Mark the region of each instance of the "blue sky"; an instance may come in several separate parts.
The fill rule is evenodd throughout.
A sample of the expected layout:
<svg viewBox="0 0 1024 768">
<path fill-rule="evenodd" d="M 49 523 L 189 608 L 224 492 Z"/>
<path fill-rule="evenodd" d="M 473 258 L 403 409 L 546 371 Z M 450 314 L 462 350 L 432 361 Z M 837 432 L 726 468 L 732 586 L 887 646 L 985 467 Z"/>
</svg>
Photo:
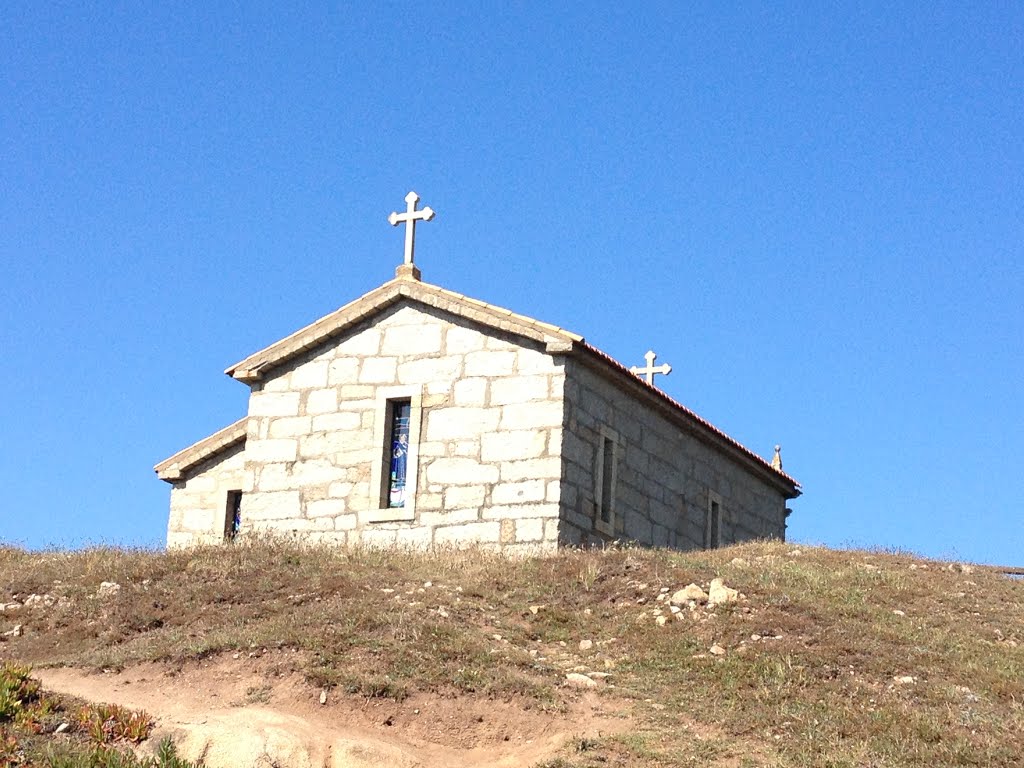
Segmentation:
<svg viewBox="0 0 1024 768">
<path fill-rule="evenodd" d="M 402 234 L 385 220 L 412 188 L 439 214 L 417 232 L 417 258 L 425 280 L 570 328 L 627 365 L 640 364 L 648 347 L 675 367 L 663 389 L 765 457 L 781 442 L 786 469 L 805 486 L 789 523 L 791 540 L 903 549 L 936 556 L 1024 566 L 1024 478 L 1018 448 L 1024 429 L 1024 45 L 1024 9 L 1019 3 L 858 4 L 469 4 L 355 4 L 350 7 L 165 3 L 142 11 L 106 4 L 5 4 L 0 15 L 0 539 L 34 547 L 102 542 L 156 546 L 164 540 L 169 488 L 152 473 L 153 463 L 245 414 L 247 387 L 222 375 L 223 368 L 388 280 L 402 255 Z"/>
</svg>

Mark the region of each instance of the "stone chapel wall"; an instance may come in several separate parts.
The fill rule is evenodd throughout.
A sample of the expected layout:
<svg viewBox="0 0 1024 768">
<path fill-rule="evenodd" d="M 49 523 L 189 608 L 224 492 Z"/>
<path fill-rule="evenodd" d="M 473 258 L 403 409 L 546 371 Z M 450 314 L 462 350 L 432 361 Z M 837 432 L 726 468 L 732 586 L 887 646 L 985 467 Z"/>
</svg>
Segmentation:
<svg viewBox="0 0 1024 768">
<path fill-rule="evenodd" d="M 625 538 L 649 545 L 686 549 L 707 547 L 709 494 L 717 494 L 721 518 L 721 545 L 752 539 L 785 536 L 785 501 L 782 494 L 730 459 L 712 449 L 650 405 L 637 399 L 576 359 L 567 362 L 566 399 L 566 423 L 564 439 L 563 529 L 560 540 L 564 544 L 598 543 L 613 538 Z M 602 444 L 602 425 L 606 434 L 617 438 L 615 449 L 614 534 L 604 534 L 595 527 L 599 454 Z"/>
<path fill-rule="evenodd" d="M 227 492 L 241 490 L 243 486 L 244 470 L 244 443 L 239 443 L 223 451 L 212 458 L 189 471 L 184 479 L 174 483 L 171 490 L 167 543 L 169 548 L 219 543 L 223 541 L 227 508 Z"/>
<path fill-rule="evenodd" d="M 481 328 L 412 302 L 401 302 L 341 337 L 272 372 L 250 398 L 242 506 L 242 528 L 302 532 L 307 540 L 378 546 L 482 543 L 511 551 L 554 550 L 558 541 L 564 372 L 561 361 L 544 352 L 542 345 Z M 371 522 L 380 511 L 380 487 L 374 487 L 374 463 L 382 463 L 382 404 L 388 397 L 418 393 L 422 402 L 414 521 Z"/>
</svg>

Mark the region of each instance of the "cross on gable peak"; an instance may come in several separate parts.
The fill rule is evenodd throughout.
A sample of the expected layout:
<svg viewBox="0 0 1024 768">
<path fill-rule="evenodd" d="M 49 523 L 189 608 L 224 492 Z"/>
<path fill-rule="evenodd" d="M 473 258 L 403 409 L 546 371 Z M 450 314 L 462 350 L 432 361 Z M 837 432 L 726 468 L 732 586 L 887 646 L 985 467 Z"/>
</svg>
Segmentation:
<svg viewBox="0 0 1024 768">
<path fill-rule="evenodd" d="M 419 280 L 419 271 L 414 264 L 414 252 L 415 226 L 417 221 L 429 221 L 435 217 L 435 211 L 428 206 L 416 211 L 416 203 L 421 199 L 415 191 L 411 191 L 404 197 L 407 207 L 405 213 L 392 212 L 387 218 L 392 227 L 404 223 L 406 224 L 404 259 L 403 263 L 396 271 L 396 275 L 400 277 L 411 277 Z"/>
<path fill-rule="evenodd" d="M 668 375 L 672 369 L 670 365 L 666 363 L 657 366 L 653 365 L 657 355 L 652 349 L 645 354 L 646 366 L 642 368 L 637 366 L 633 366 L 629 369 L 633 374 L 644 377 L 647 383 L 653 385 L 655 375 L 658 374 Z"/>
</svg>

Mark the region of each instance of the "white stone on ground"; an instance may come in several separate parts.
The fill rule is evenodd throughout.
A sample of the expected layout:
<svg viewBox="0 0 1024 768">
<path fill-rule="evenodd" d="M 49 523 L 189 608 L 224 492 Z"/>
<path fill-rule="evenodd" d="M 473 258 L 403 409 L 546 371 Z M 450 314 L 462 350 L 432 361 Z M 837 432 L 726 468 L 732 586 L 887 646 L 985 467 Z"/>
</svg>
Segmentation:
<svg viewBox="0 0 1024 768">
<path fill-rule="evenodd" d="M 696 583 L 692 583 L 675 592 L 670 599 L 670 604 L 679 606 L 688 604 L 690 601 L 701 602 L 707 601 L 708 596 Z"/>
<path fill-rule="evenodd" d="M 708 593 L 708 602 L 709 606 L 717 605 L 737 601 L 739 594 L 738 590 L 726 587 L 722 578 L 716 578 L 711 581 Z"/>
<path fill-rule="evenodd" d="M 596 681 L 587 675 L 580 673 L 574 672 L 566 675 L 566 681 L 570 686 L 585 688 L 592 688 L 598 685 Z"/>
</svg>

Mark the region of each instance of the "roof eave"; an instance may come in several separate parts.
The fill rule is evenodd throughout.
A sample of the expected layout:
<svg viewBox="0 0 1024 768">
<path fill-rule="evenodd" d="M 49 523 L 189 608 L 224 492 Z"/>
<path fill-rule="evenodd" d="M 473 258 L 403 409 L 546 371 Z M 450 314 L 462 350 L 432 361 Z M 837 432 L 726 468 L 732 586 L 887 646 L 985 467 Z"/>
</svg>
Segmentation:
<svg viewBox="0 0 1024 768">
<path fill-rule="evenodd" d="M 183 479 L 190 469 L 230 448 L 246 439 L 246 428 L 248 417 L 243 418 L 182 450 L 153 466 L 158 478 L 172 484 Z"/>
<path fill-rule="evenodd" d="M 667 414 L 704 442 L 726 451 L 731 456 L 778 490 L 787 499 L 794 499 L 802 494 L 800 483 L 785 473 L 774 468 L 764 459 L 652 385 L 645 382 L 612 358 L 589 344 L 583 342 L 572 345 L 571 350 L 557 350 L 564 354 L 575 354 L 591 368 L 611 381 L 656 404 Z"/>
</svg>

